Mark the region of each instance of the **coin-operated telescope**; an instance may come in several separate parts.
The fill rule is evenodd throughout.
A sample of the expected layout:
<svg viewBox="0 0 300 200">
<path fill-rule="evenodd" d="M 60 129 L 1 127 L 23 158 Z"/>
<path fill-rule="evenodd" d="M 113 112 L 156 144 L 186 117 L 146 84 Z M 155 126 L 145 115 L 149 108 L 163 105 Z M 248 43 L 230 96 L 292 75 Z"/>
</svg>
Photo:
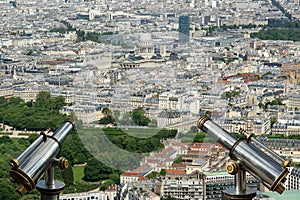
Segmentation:
<svg viewBox="0 0 300 200">
<path fill-rule="evenodd" d="M 231 160 L 227 162 L 226 169 L 229 174 L 235 175 L 235 187 L 227 189 L 224 192 L 225 197 L 232 199 L 253 199 L 256 195 L 256 191 L 246 187 L 246 171 L 248 172 L 256 178 L 271 191 L 275 191 L 281 194 L 284 192 L 285 188 L 283 184 L 289 172 L 287 168 L 292 162 L 289 160 L 285 160 L 273 151 L 265 146 L 253 137 L 253 134 L 249 134 L 242 130 L 241 133 L 245 134 L 246 138 L 244 139 L 238 139 L 229 133 L 206 116 L 202 116 L 198 121 L 197 127 L 207 133 L 228 149 Z"/>
<path fill-rule="evenodd" d="M 18 184 L 17 190 L 20 194 L 24 194 L 27 191 L 33 190 L 35 187 L 41 194 L 41 199 L 58 199 L 59 194 L 61 193 L 64 188 L 65 184 L 62 182 L 54 180 L 55 173 L 54 172 L 55 167 L 57 166 L 61 169 L 64 169 L 68 167 L 68 160 L 62 157 L 58 159 L 56 157 L 59 153 L 61 149 L 61 144 L 65 139 L 69 133 L 73 130 L 74 124 L 70 121 L 66 121 L 54 132 L 49 131 L 45 132 L 41 132 L 41 135 L 26 149 L 16 158 L 13 158 L 10 162 L 11 168 L 10 172 L 10 176 L 12 181 Z M 45 180 L 38 180 L 44 175 Z"/>
</svg>

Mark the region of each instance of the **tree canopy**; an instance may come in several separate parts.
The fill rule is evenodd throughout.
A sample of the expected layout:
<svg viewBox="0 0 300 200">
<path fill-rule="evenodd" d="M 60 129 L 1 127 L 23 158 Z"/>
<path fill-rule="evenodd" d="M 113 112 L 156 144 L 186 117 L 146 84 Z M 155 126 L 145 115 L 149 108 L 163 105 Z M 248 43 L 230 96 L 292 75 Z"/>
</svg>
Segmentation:
<svg viewBox="0 0 300 200">
<path fill-rule="evenodd" d="M 160 149 L 163 148 L 163 144 L 159 141 L 162 139 L 171 138 L 176 136 L 177 132 L 176 130 L 171 130 L 161 129 L 159 132 L 152 136 L 147 138 L 138 138 L 127 134 L 121 130 L 116 128 L 104 128 L 103 131 L 109 140 L 116 145 L 121 148 L 129 152 L 142 153 L 155 151 Z"/>
<path fill-rule="evenodd" d="M 281 100 L 282 99 L 277 99 L 273 100 L 270 102 L 262 103 L 261 101 L 258 105 L 261 109 L 265 109 L 264 110 L 268 108 L 269 105 L 284 105 Z"/>
<path fill-rule="evenodd" d="M 95 157 L 91 157 L 87 162 L 87 164 L 85 168 L 84 169 L 84 178 L 82 179 L 89 181 L 94 181 L 105 180 L 110 178 L 110 173 L 111 175 L 114 171 L 112 168 L 108 167 L 94 158 Z"/>
<path fill-rule="evenodd" d="M 138 109 L 134 109 L 132 113 L 132 118 L 135 124 L 139 126 L 148 126 L 148 125 L 151 121 L 150 119 L 145 116 L 145 112 L 144 111 L 142 108 L 136 108 Z"/>
<path fill-rule="evenodd" d="M 112 115 L 112 114 L 111 110 L 107 107 L 104 107 L 101 112 L 103 112 L 101 113 L 105 116 L 103 117 L 99 120 L 100 125 L 101 124 L 112 124 L 116 125 L 116 122 Z"/>
<path fill-rule="evenodd" d="M 50 92 L 40 92 L 37 96 L 37 100 L 35 104 L 31 102 L 25 103 L 22 99 L 13 97 L 9 99 L 5 99 L 1 98 L 0 103 L 0 120 L 6 124 L 14 127 L 19 130 L 30 130 L 37 131 L 44 130 L 50 128 L 54 130 L 58 128 L 60 124 L 64 122 L 68 117 L 59 113 L 60 108 L 65 105 L 64 98 L 60 96 L 59 97 L 51 98 Z"/>
<path fill-rule="evenodd" d="M 19 98 L 14 98 L 6 99 L 0 96 L 0 120 L 7 124 L 21 130 L 36 130 L 38 131 L 50 128 L 55 131 L 69 116 L 61 114 L 58 110 L 65 105 L 63 97 L 51 97 L 50 92 L 42 91 L 37 95 L 36 102 L 25 102 Z M 117 184 L 119 183 L 119 172 L 103 164 L 93 157 L 84 145 L 78 134 L 76 128 L 68 136 L 63 143 L 61 151 L 57 157 L 63 156 L 69 160 L 70 165 L 87 163 L 84 169 L 84 181 L 91 181 L 111 180 L 100 187 L 105 188 L 112 181 Z M 163 144 L 159 141 L 163 138 L 175 137 L 177 132 L 174 130 L 160 130 L 157 134 L 147 138 L 138 138 L 127 134 L 116 128 L 108 128 L 103 130 L 103 132 L 111 142 L 127 151 L 141 153 L 155 151 L 163 148 Z M 27 139 L 11 139 L 7 136 L 0 137 L 0 153 L 3 155 L 0 161 L 0 199 L 7 199 L 6 195 L 11 194 L 12 199 L 19 199 L 18 195 L 14 196 L 15 187 L 10 184 L 1 188 L 5 182 L 2 178 L 8 179 L 7 169 L 9 168 L 9 159 L 15 157 L 35 140 L 38 135 L 33 134 Z M 57 172 L 57 177 L 65 182 L 67 192 L 73 188 L 79 187 L 78 183 L 74 183 L 73 171 L 71 167 L 62 172 Z M 136 109 L 130 114 L 138 121 L 139 125 L 144 125 L 144 121 L 149 122 L 150 120 L 144 116 L 144 111 L 141 109 Z M 112 116 L 112 112 L 105 108 L 102 113 Z M 36 191 L 29 195 L 36 195 Z M 129 158 L 127 162 L 131 162 Z M 142 130 L 138 129 L 139 133 Z"/>
<path fill-rule="evenodd" d="M 288 28 L 284 29 L 265 29 L 260 31 L 256 33 L 251 33 L 251 38 L 258 38 L 264 40 L 285 40 L 300 41 L 300 30 L 295 28 Z"/>
</svg>

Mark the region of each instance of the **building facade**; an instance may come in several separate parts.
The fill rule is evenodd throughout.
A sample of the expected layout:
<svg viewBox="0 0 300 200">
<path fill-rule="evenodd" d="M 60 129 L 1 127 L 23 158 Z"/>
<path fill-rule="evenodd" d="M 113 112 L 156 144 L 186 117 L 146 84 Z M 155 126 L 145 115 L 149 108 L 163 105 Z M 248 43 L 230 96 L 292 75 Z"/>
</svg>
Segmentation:
<svg viewBox="0 0 300 200">
<path fill-rule="evenodd" d="M 87 192 L 85 193 L 80 193 L 64 194 L 60 195 L 59 200 L 107 200 L 107 195 L 103 193 L 105 192 Z"/>
<path fill-rule="evenodd" d="M 169 196 L 173 197 L 179 200 L 187 199 L 196 200 L 204 200 L 205 198 L 204 176 L 201 172 L 197 171 L 196 171 L 188 175 L 184 173 L 186 172 L 180 173 L 179 172 L 172 174 L 167 174 L 167 176 L 163 177 L 162 176 L 161 191 L 161 197 L 167 198 Z M 182 170 L 175 170 L 178 171 L 184 171 Z"/>
<path fill-rule="evenodd" d="M 288 95 L 287 108 L 291 110 L 299 110 L 300 108 L 300 94 L 296 93 L 292 93 Z"/>
<path fill-rule="evenodd" d="M 190 174 L 186 174 L 183 170 L 172 170 L 175 172 L 172 174 L 167 173 L 167 176 L 161 178 L 161 185 L 160 196 L 165 198 L 169 196 L 181 200 L 189 199 L 196 200 L 202 200 L 206 199 L 217 200 L 223 200 L 223 193 L 225 189 L 230 187 L 234 187 L 234 176 L 229 174 L 225 171 L 219 172 L 203 172 L 195 171 Z M 247 187 L 254 189 L 259 190 L 260 185 L 259 181 L 249 174 L 247 172 Z"/>
<path fill-rule="evenodd" d="M 285 183 L 285 186 L 286 190 L 299 190 L 300 188 L 300 169 L 298 168 L 290 167 L 289 170 L 290 172 L 286 178 L 287 179 Z"/>
<path fill-rule="evenodd" d="M 223 195 L 224 190 L 230 187 L 234 187 L 234 176 L 229 174 L 226 172 L 215 172 L 211 173 L 207 172 L 204 172 L 205 176 L 206 195 L 205 199 L 210 200 L 208 199 L 215 200 L 220 200 L 224 199 Z M 246 177 L 247 181 L 247 187 L 254 189 L 259 190 L 260 185 L 259 181 L 249 174 L 247 173 Z"/>
<path fill-rule="evenodd" d="M 179 19 L 179 42 L 182 43 L 187 43 L 189 42 L 190 32 L 190 20 L 189 16 L 180 16 Z"/>
</svg>

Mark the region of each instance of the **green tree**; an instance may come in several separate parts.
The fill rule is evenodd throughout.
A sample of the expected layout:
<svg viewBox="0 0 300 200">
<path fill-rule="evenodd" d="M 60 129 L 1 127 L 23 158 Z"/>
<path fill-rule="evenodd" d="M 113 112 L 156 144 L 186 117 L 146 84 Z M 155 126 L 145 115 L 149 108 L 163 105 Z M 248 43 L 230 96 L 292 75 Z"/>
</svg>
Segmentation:
<svg viewBox="0 0 300 200">
<path fill-rule="evenodd" d="M 166 174 L 166 169 L 161 169 L 160 174 L 161 176 L 165 176 Z"/>
<path fill-rule="evenodd" d="M 231 135 L 232 135 L 239 139 L 241 138 L 242 139 L 246 139 L 246 136 L 243 134 L 232 132 Z"/>
<path fill-rule="evenodd" d="M 119 174 L 115 173 L 109 175 L 109 179 L 113 181 L 114 183 L 118 185 L 120 182 L 120 178 Z"/>
<path fill-rule="evenodd" d="M 293 162 L 293 167 L 300 168 L 300 162 Z"/>
<path fill-rule="evenodd" d="M 300 30 L 297 28 L 282 28 L 278 29 L 268 29 L 262 30 L 256 33 L 252 33 L 249 35 L 253 38 L 257 38 L 265 40 L 287 40 L 296 41 L 300 41 Z"/>
<path fill-rule="evenodd" d="M 74 183 L 74 177 L 73 170 L 71 166 L 69 166 L 69 167 L 63 170 L 62 171 L 62 176 L 64 180 L 64 182 L 66 185 L 67 186 L 73 185 Z"/>
<path fill-rule="evenodd" d="M 145 113 L 142 108 L 136 108 L 138 109 L 134 109 L 132 113 L 132 118 L 135 124 L 139 126 L 148 126 L 148 124 L 152 121 L 144 115 Z"/>
<path fill-rule="evenodd" d="M 258 107 L 264 110 L 266 109 L 265 103 L 264 105 L 262 102 L 259 102 L 258 106 L 260 106 Z"/>
<path fill-rule="evenodd" d="M 15 192 L 16 186 L 10 182 L 8 178 L 0 178 L 0 199 L 18 200 L 20 197 L 20 195 L 19 195 Z"/>
<path fill-rule="evenodd" d="M 204 142 L 204 141 L 207 136 L 208 135 L 204 132 L 198 132 L 200 133 L 196 133 L 196 135 L 194 137 L 193 142 Z"/>
<path fill-rule="evenodd" d="M 104 114 L 106 116 L 113 114 L 112 113 L 108 107 L 104 107 L 102 110 L 102 114 Z"/>
<path fill-rule="evenodd" d="M 58 96 L 54 98 L 51 98 L 49 103 L 48 108 L 51 110 L 59 110 L 64 106 L 66 105 L 65 100 L 66 99 L 62 96 Z"/>
<path fill-rule="evenodd" d="M 47 91 L 42 91 L 38 93 L 36 99 L 35 105 L 36 107 L 47 108 L 51 100 L 51 94 Z"/>
<path fill-rule="evenodd" d="M 91 182 L 95 181 L 104 180 L 109 178 L 109 174 L 110 174 L 114 171 L 109 167 L 108 167 L 94 158 L 93 157 L 89 159 L 84 169 L 84 175 L 83 179 L 87 181 L 91 181 Z"/>
<path fill-rule="evenodd" d="M 154 179 L 160 174 L 158 172 L 154 171 L 153 170 L 150 174 L 146 175 L 146 178 L 150 179 Z"/>
<path fill-rule="evenodd" d="M 280 134 L 272 135 L 266 134 L 265 136 L 268 138 L 283 139 L 285 138 L 284 135 L 285 134 Z"/>
<path fill-rule="evenodd" d="M 223 93 L 222 93 L 221 97 L 222 95 L 222 99 L 227 99 L 233 97 L 238 96 L 240 93 L 236 91 L 227 91 Z"/>
<path fill-rule="evenodd" d="M 271 127 L 273 127 L 271 126 L 277 122 L 277 117 L 271 117 L 270 120 Z"/>
<path fill-rule="evenodd" d="M 33 50 L 29 50 L 26 54 L 26 55 L 31 56 L 33 54 Z"/>
<path fill-rule="evenodd" d="M 290 135 L 289 134 L 288 139 L 296 139 L 300 140 L 300 135 Z"/>
<path fill-rule="evenodd" d="M 178 156 L 180 157 L 175 158 L 173 162 L 174 163 L 182 163 L 182 156 Z"/>
<path fill-rule="evenodd" d="M 113 119 L 112 115 L 107 115 L 109 116 L 106 116 L 100 119 L 99 122 L 101 124 L 116 124 L 114 118 Z"/>
<path fill-rule="evenodd" d="M 282 99 L 278 99 L 278 98 L 274 100 L 269 104 L 274 105 L 284 105 L 281 100 Z"/>
<path fill-rule="evenodd" d="M 12 97 L 13 98 L 10 98 L 8 103 L 10 104 L 8 105 L 18 105 L 24 102 L 21 98 L 17 97 Z"/>
<path fill-rule="evenodd" d="M 106 181 L 102 183 L 100 187 L 100 191 L 104 191 L 105 190 L 110 186 L 114 184 L 114 181 L 112 180 L 106 180 Z"/>
<path fill-rule="evenodd" d="M 104 118 L 103 116 L 99 121 L 100 124 L 113 124 L 115 125 L 116 123 L 114 118 L 113 118 L 111 110 L 107 107 L 104 107 L 102 110 L 102 114 L 104 114 Z"/>
</svg>

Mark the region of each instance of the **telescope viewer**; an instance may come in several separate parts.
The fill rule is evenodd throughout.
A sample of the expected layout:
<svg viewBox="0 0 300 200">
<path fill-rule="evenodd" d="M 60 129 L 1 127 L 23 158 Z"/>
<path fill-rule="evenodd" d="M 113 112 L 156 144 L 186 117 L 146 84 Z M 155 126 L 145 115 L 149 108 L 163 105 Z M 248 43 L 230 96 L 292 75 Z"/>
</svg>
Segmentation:
<svg viewBox="0 0 300 200">
<path fill-rule="evenodd" d="M 203 116 L 199 118 L 197 125 L 198 128 L 207 133 L 229 150 L 229 155 L 231 159 L 226 165 L 226 169 L 229 174 L 235 175 L 235 188 L 226 189 L 224 193 L 225 197 L 232 199 L 251 199 L 256 196 L 256 192 L 246 187 L 246 171 L 248 172 L 256 178 L 271 191 L 275 191 L 281 194 L 285 191 L 284 183 L 289 172 L 287 168 L 292 162 L 289 160 L 285 160 L 270 149 L 265 146 L 253 137 L 253 134 L 249 134 L 241 129 L 241 131 L 246 137 L 246 139 L 238 139 L 229 133 L 213 121 L 208 116 Z"/>
<path fill-rule="evenodd" d="M 56 157 L 59 153 L 61 149 L 61 145 L 67 136 L 74 128 L 74 124 L 69 120 L 66 120 L 54 133 L 49 130 L 45 132 L 41 132 L 40 136 L 27 148 L 16 158 L 11 159 L 10 164 L 12 168 L 9 173 L 12 181 L 18 184 L 17 190 L 20 194 L 24 194 L 26 191 L 30 191 L 36 188 L 41 194 L 41 199 L 58 199 L 58 195 L 64 188 L 65 184 L 62 182 L 54 180 L 55 173 L 54 172 L 55 167 L 59 167 L 60 169 L 64 169 L 68 167 L 68 160 L 62 157 L 58 159 Z M 44 175 L 45 180 L 38 180 Z"/>
</svg>

